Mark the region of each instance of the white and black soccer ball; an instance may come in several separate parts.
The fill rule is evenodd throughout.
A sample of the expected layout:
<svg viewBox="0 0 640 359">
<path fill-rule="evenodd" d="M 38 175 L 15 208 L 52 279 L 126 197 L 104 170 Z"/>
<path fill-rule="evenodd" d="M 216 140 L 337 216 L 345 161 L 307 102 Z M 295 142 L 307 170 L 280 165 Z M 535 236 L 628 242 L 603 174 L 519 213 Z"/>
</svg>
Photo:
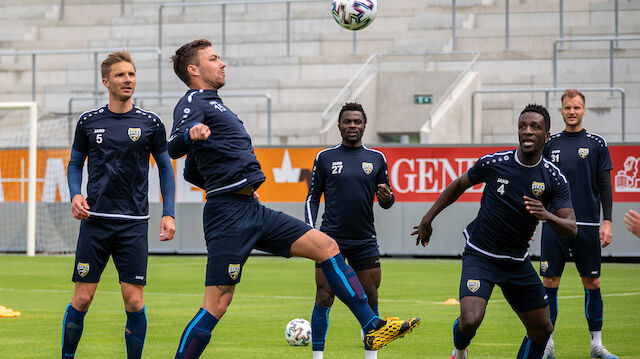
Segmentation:
<svg viewBox="0 0 640 359">
<path fill-rule="evenodd" d="M 286 341 L 293 346 L 304 346 L 309 344 L 312 340 L 311 325 L 306 319 L 297 318 L 290 321 L 286 326 L 284 332 Z"/>
<path fill-rule="evenodd" d="M 368 26 L 374 19 L 378 11 L 377 0 L 332 0 L 332 14 L 336 22 L 342 27 L 349 30 L 359 30 Z"/>
</svg>

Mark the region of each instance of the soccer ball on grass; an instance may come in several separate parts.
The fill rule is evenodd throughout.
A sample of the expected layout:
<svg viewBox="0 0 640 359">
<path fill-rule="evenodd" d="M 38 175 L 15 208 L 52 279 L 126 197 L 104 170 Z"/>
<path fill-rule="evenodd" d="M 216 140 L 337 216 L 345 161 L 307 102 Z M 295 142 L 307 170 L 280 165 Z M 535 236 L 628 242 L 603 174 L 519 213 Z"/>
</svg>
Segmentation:
<svg viewBox="0 0 640 359">
<path fill-rule="evenodd" d="M 368 26 L 374 19 L 377 13 L 377 0 L 332 0 L 332 13 L 335 20 L 342 27 L 349 30 L 359 30 Z"/>
<path fill-rule="evenodd" d="M 309 322 L 306 319 L 297 318 L 290 321 L 286 326 L 284 332 L 285 338 L 290 345 L 295 346 L 303 346 L 307 345 L 312 339 L 311 327 Z"/>
</svg>

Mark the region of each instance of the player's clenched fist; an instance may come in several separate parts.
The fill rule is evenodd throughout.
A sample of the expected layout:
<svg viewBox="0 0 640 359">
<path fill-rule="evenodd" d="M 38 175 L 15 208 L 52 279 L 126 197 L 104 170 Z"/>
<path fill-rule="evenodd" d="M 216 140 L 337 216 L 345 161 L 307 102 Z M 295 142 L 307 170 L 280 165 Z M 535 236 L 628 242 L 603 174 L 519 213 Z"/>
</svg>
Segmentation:
<svg viewBox="0 0 640 359">
<path fill-rule="evenodd" d="M 210 135 L 211 133 L 209 127 L 203 124 L 200 123 L 195 125 L 189 129 L 189 134 L 192 141 L 206 140 Z"/>
</svg>

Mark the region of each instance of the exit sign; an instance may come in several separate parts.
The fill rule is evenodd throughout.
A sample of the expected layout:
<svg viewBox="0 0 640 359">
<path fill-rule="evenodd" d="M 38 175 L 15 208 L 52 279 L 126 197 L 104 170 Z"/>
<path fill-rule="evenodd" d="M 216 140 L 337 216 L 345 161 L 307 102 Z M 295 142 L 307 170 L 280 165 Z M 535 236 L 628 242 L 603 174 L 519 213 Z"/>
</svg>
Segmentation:
<svg viewBox="0 0 640 359">
<path fill-rule="evenodd" d="M 432 104 L 432 95 L 414 95 L 414 104 Z"/>
</svg>

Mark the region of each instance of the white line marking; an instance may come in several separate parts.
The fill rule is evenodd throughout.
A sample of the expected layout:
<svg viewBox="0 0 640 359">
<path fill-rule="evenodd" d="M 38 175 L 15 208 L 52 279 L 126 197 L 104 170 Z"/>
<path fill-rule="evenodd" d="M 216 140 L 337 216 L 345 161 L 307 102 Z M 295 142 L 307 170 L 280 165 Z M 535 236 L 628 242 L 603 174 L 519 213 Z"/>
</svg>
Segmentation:
<svg viewBox="0 0 640 359">
<path fill-rule="evenodd" d="M 73 293 L 72 289 L 66 290 L 44 289 L 26 289 L 4 288 L 0 288 L 0 292 L 20 292 L 43 293 Z M 313 299 L 313 296 L 306 297 L 294 296 L 281 296 L 251 295 L 241 295 L 240 298 L 263 299 L 305 300 Z M 205 293 L 178 293 L 156 292 L 150 292 L 146 291 L 145 296 L 165 296 L 196 297 L 202 297 Z M 442 305 L 444 302 L 434 301 L 408 300 L 381 299 L 380 302 L 395 303 L 420 304 L 429 304 Z M 640 292 L 629 292 L 625 293 L 618 293 L 602 294 L 602 297 L 639 296 Z M 575 295 L 571 296 L 558 296 L 558 299 L 575 299 L 584 298 L 584 295 Z M 102 294 L 115 295 L 121 295 L 121 291 L 97 291 Z M 503 299 L 499 300 L 490 300 L 491 303 L 506 303 L 507 301 Z"/>
</svg>

